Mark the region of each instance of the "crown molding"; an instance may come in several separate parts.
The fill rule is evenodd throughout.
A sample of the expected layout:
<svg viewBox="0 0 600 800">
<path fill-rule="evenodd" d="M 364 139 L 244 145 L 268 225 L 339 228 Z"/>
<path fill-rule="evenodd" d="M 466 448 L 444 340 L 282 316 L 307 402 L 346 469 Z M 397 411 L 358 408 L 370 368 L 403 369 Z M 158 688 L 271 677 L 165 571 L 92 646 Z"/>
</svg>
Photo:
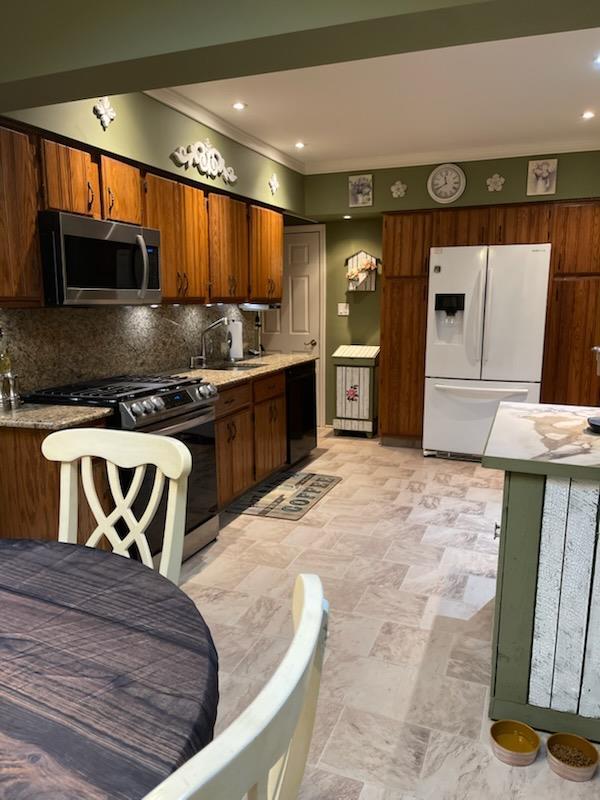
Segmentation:
<svg viewBox="0 0 600 800">
<path fill-rule="evenodd" d="M 339 172 L 368 172 L 383 169 L 401 169 L 406 167 L 430 165 L 449 162 L 461 162 L 491 160 L 509 158 L 592 151 L 600 150 L 600 142 L 597 138 L 575 143 L 567 141 L 550 141 L 519 145 L 502 145 L 491 148 L 478 148 L 443 150 L 392 156 L 374 156 L 366 163 L 364 158 L 334 159 L 305 163 L 305 173 L 309 175 Z"/>
<path fill-rule="evenodd" d="M 179 112 L 248 148 L 282 165 L 302 174 L 306 173 L 305 164 L 289 156 L 277 149 L 217 116 L 202 106 L 187 98 L 174 89 L 165 88 L 145 91 L 145 94 Z"/>
</svg>

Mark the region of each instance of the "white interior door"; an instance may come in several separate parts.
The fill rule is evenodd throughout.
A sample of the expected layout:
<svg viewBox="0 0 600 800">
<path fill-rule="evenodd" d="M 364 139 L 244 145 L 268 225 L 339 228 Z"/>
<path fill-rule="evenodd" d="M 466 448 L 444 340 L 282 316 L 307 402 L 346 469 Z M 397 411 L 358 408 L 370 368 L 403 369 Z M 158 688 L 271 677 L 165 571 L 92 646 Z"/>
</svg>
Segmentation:
<svg viewBox="0 0 600 800">
<path fill-rule="evenodd" d="M 486 273 L 487 247 L 469 246 L 465 247 L 431 248 L 430 255 L 426 364 L 426 375 L 432 377 L 445 377 L 465 379 L 479 379 L 481 372 L 481 354 Z M 465 307 L 451 314 L 435 307 L 445 303 L 458 302 Z"/>
<path fill-rule="evenodd" d="M 540 381 L 542 364 L 550 255 L 550 244 L 494 246 L 489 247 L 487 289 L 483 344 L 482 378 L 492 380 Z"/>
<path fill-rule="evenodd" d="M 319 425 L 324 423 L 324 354 L 322 347 L 324 332 L 323 312 L 324 308 L 324 225 L 285 229 L 284 242 L 284 264 L 283 287 L 281 307 L 263 312 L 263 346 L 268 353 L 309 353 L 320 357 L 317 367 L 317 401 Z"/>
</svg>

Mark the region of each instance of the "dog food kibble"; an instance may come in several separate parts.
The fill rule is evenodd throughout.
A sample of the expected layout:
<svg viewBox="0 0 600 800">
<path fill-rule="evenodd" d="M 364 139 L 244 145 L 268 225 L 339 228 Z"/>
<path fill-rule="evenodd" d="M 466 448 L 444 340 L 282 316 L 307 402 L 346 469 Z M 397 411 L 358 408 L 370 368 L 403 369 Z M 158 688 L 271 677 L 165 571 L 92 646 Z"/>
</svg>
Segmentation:
<svg viewBox="0 0 600 800">
<path fill-rule="evenodd" d="M 591 758 L 590 758 L 578 749 L 564 744 L 556 744 L 550 747 L 550 750 L 553 756 L 569 766 L 578 767 L 584 767 L 591 766 L 593 762 Z"/>
</svg>

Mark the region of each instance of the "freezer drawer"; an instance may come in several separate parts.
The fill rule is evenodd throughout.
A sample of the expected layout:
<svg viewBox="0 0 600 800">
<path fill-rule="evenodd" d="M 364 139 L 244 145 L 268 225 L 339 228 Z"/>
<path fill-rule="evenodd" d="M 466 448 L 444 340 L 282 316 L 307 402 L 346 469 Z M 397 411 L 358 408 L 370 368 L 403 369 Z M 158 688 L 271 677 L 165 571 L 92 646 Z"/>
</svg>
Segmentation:
<svg viewBox="0 0 600 800">
<path fill-rule="evenodd" d="M 539 383 L 509 383 L 501 381 L 460 380 L 427 378 L 425 382 L 425 406 L 423 440 L 423 451 L 450 453 L 479 457 L 483 452 L 498 404 L 502 401 L 539 403 Z"/>
</svg>

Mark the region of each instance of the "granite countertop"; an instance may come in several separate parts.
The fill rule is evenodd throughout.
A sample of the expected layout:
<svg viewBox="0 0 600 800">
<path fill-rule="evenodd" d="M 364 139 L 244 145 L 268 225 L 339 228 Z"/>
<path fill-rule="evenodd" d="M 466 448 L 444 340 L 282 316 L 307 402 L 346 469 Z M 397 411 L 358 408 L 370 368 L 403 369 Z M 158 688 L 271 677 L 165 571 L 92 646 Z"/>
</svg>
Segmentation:
<svg viewBox="0 0 600 800">
<path fill-rule="evenodd" d="M 262 356 L 242 360 L 236 363 L 241 367 L 248 364 L 248 369 L 230 370 L 222 370 L 200 369 L 182 371 L 176 374 L 192 378 L 203 378 L 212 383 L 220 389 L 228 388 L 240 383 L 291 367 L 301 363 L 318 360 L 318 356 L 307 354 L 267 354 Z"/>
<path fill-rule="evenodd" d="M 26 403 L 13 410 L 0 411 L 0 427 L 39 429 L 53 431 L 83 425 L 111 415 L 113 413 L 112 409 L 95 407 L 48 405 Z"/>
<path fill-rule="evenodd" d="M 600 478 L 600 436 L 589 429 L 587 418 L 591 416 L 600 416 L 600 408 L 545 404 L 511 403 L 504 402 L 499 405 L 482 460 L 483 466 L 528 473 Z"/>
<path fill-rule="evenodd" d="M 86 406 L 45 405 L 41 404 L 26 403 L 14 410 L 0 411 L 0 427 L 40 429 L 51 431 L 84 425 L 112 414 L 112 409 Z M 248 359 L 238 362 L 240 366 L 249 365 L 248 369 L 233 370 L 235 371 L 203 369 L 175 371 L 178 375 L 194 378 L 204 378 L 222 389 L 302 363 L 317 360 L 317 356 L 306 354 L 271 354 Z"/>
</svg>

